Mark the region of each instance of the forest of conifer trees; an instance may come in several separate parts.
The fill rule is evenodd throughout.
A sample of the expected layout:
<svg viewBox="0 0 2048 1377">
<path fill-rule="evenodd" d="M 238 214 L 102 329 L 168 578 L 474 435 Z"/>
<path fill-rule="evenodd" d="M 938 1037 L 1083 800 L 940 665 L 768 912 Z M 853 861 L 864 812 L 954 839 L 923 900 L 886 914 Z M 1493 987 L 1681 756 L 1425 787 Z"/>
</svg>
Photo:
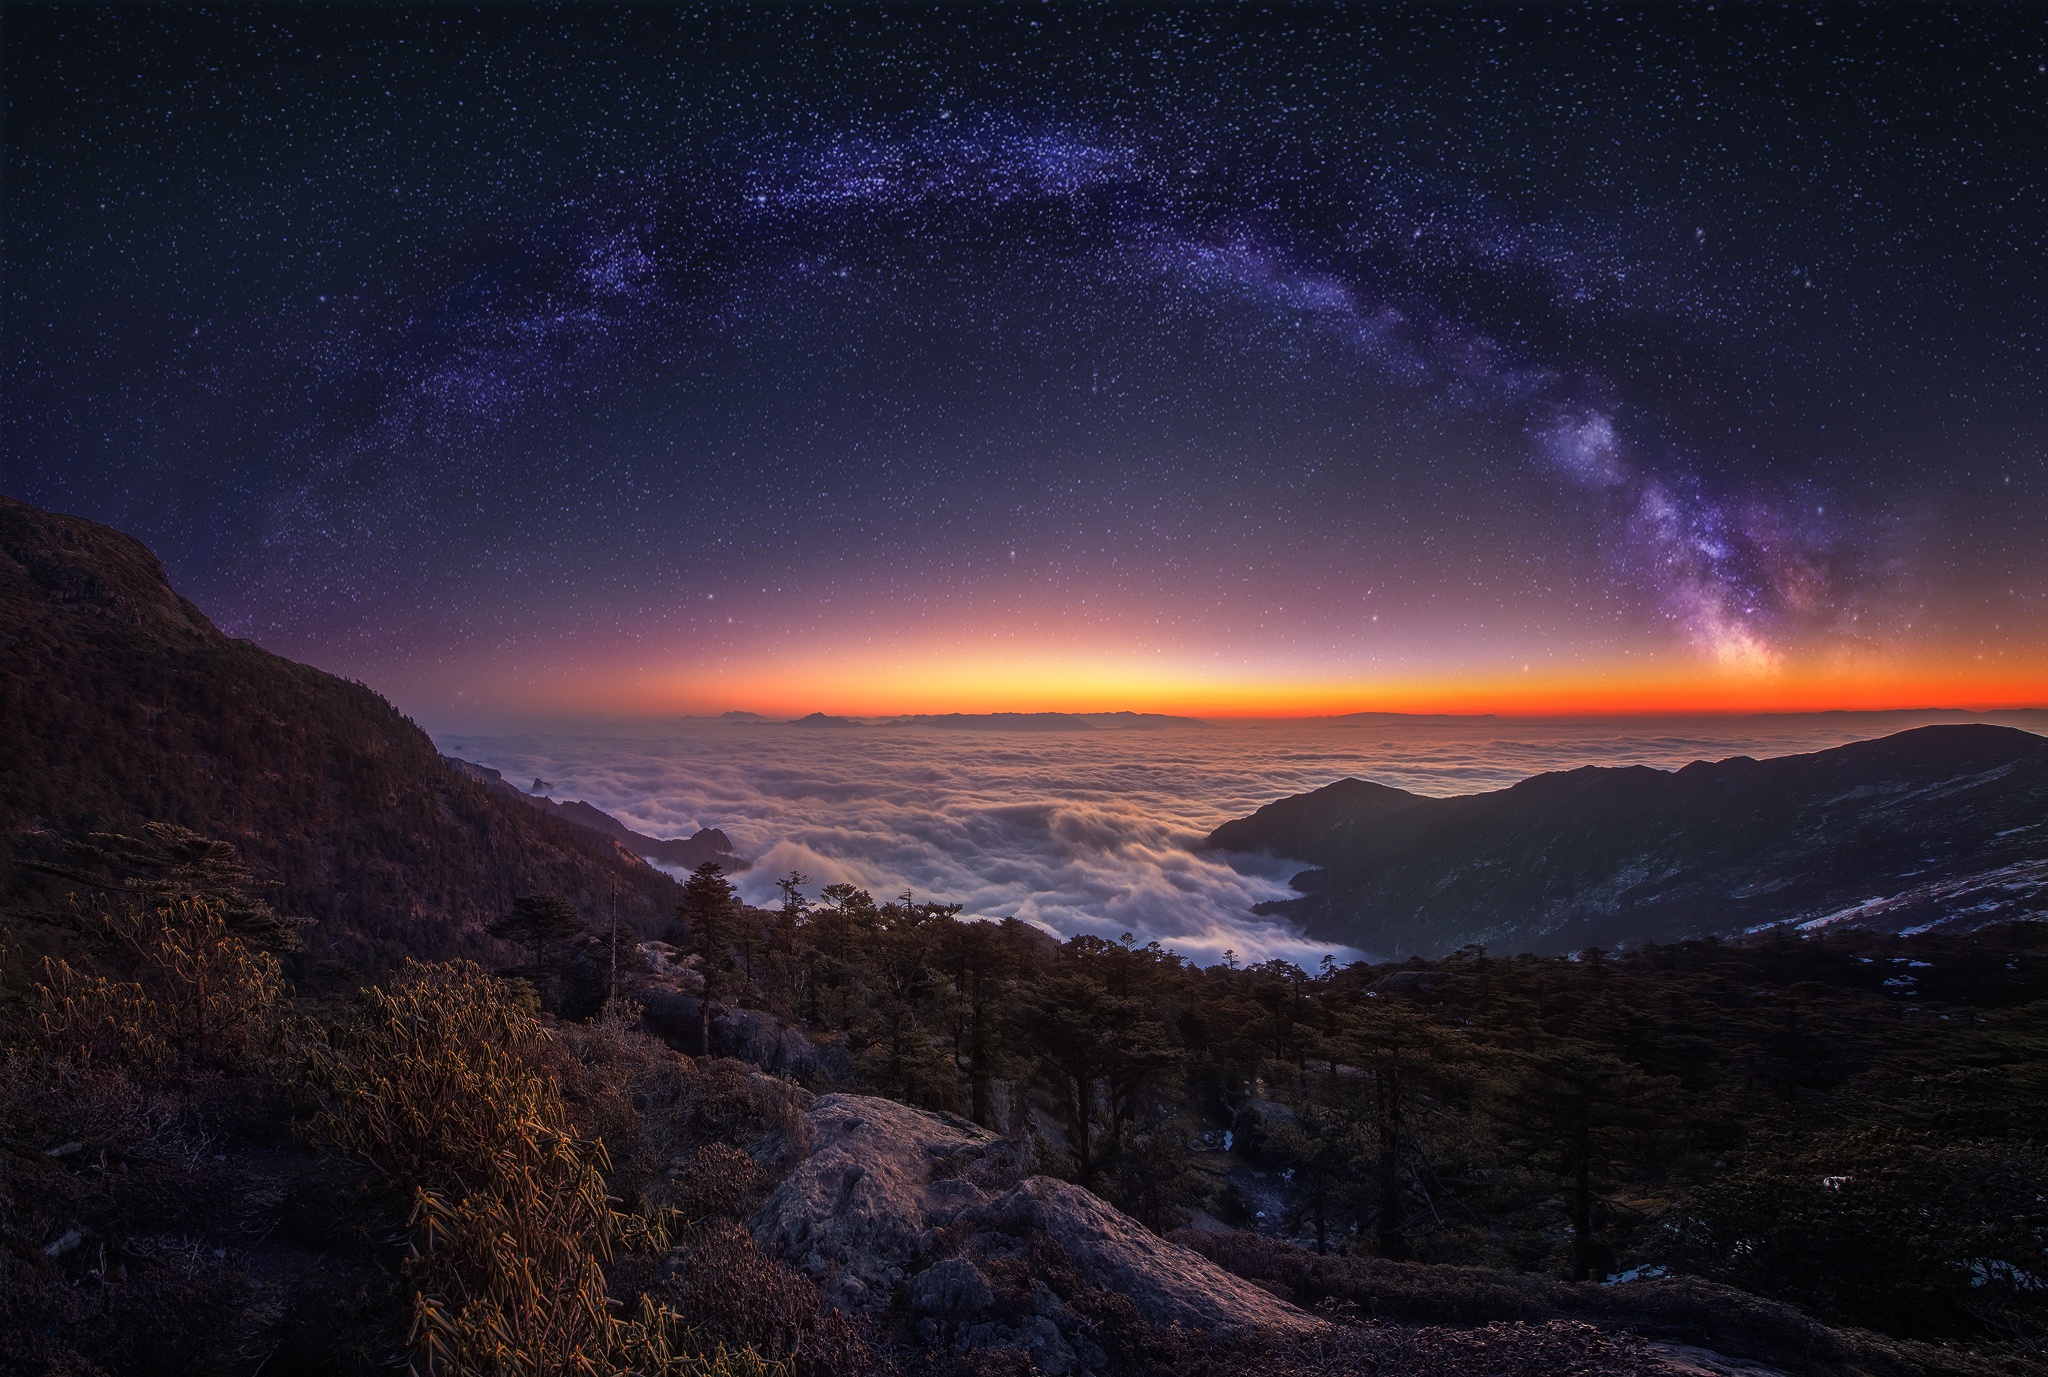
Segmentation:
<svg viewBox="0 0 2048 1377">
<path fill-rule="evenodd" d="M 1624 1270 L 1679 1269 L 1794 1302 L 1826 1319 L 1914 1337 L 1960 1339 L 2026 1331 L 2041 1313 L 2042 1287 L 2018 1275 L 2048 1242 L 2048 1161 L 2037 1138 L 2048 1091 L 2040 1061 L 2048 1031 L 2048 925 L 2025 924 L 1968 936 L 1772 933 L 1741 943 L 1706 941 L 1555 959 L 1461 951 L 1444 960 L 1303 970 L 1284 961 L 1202 968 L 1159 946 L 1081 936 L 1059 944 L 1025 924 L 960 921 L 954 908 L 831 886 L 812 904 L 793 875 L 775 911 L 738 906 L 709 866 L 686 887 L 686 919 L 670 935 L 699 955 L 717 998 L 768 1010 L 847 1050 L 858 1081 L 874 1092 L 1036 1138 L 1047 1164 L 1164 1232 L 1200 1216 L 1335 1251 L 1603 1280 Z"/>
<path fill-rule="evenodd" d="M 804 1091 L 853 1090 L 968 1119 L 1018 1142 L 1037 1172 L 1082 1184 L 1143 1223 L 1298 1303 L 1439 1323 L 1573 1313 L 1603 1280 L 1689 1276 L 1954 1362 L 2038 1363 L 2045 1336 L 2048 926 L 2021 924 L 1962 937 L 1783 933 L 1555 959 L 1462 952 L 1390 965 L 1195 964 L 1153 943 L 1052 937 L 1022 922 L 965 921 L 954 906 L 786 877 L 778 908 L 744 905 L 714 865 L 691 876 L 664 942 L 619 946 L 603 915 L 529 895 L 498 923 L 504 966 L 412 965 L 365 988 L 296 992 L 283 973 L 301 929 L 271 914 L 230 849 L 174 828 L 99 840 L 68 873 L 90 880 L 63 909 L 14 915 L 6 952 L 3 1345 L 38 1371 L 236 1371 L 283 1352 L 295 1371 L 362 1371 L 399 1354 L 424 1372 L 879 1371 L 908 1359 L 889 1336 L 844 1317 L 737 1228 L 775 1168 L 743 1149 L 789 1127 Z M 819 1055 L 806 1087 L 708 1053 L 744 1019 L 798 1030 Z M 690 1026 L 642 1016 L 656 967 L 689 992 Z"/>
</svg>

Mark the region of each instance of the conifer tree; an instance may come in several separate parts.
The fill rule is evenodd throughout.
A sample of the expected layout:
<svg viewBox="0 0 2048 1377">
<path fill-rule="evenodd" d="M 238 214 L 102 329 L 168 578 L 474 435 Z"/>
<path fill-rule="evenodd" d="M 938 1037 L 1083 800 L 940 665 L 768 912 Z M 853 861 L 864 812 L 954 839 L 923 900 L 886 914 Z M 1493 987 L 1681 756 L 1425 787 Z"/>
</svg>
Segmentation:
<svg viewBox="0 0 2048 1377">
<path fill-rule="evenodd" d="M 530 948 L 532 955 L 530 969 L 538 976 L 545 970 L 547 947 L 570 940 L 585 930 L 585 924 L 573 905 L 559 895 L 542 892 L 525 895 L 516 900 L 510 912 L 489 926 L 488 931 L 493 936 L 519 946 Z"/>
<path fill-rule="evenodd" d="M 732 983 L 727 971 L 738 921 L 738 902 L 734 888 L 725 878 L 721 866 L 715 862 L 706 862 L 696 867 L 684 885 L 677 916 L 690 949 L 698 955 L 705 984 L 700 1002 L 700 1054 L 709 1055 L 712 1000 L 729 995 Z"/>
</svg>

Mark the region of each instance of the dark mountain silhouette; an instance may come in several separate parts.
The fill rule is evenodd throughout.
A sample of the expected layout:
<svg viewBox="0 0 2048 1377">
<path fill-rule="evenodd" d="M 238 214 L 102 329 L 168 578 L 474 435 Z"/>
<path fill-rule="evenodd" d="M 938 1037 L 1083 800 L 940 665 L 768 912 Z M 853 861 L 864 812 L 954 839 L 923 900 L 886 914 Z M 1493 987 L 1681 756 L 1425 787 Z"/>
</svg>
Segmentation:
<svg viewBox="0 0 2048 1377">
<path fill-rule="evenodd" d="M 850 728 L 865 725 L 855 720 L 842 716 L 829 715 L 822 712 L 813 712 L 801 718 L 788 720 L 782 725 L 823 728 Z"/>
<path fill-rule="evenodd" d="M 1007 712 L 984 714 L 916 714 L 890 720 L 885 725 L 892 727 L 909 727 L 944 730 L 1015 732 L 1058 732 L 1099 730 L 1094 723 L 1078 715 L 1063 713 L 1026 713 Z"/>
<path fill-rule="evenodd" d="M 692 869 L 706 862 L 716 862 L 729 874 L 745 869 L 749 862 L 737 855 L 728 837 L 720 829 L 702 828 L 687 838 L 660 839 L 629 829 L 623 822 L 586 801 L 561 802 L 517 789 L 493 768 L 450 757 L 451 765 L 501 793 L 549 815 L 617 841 L 635 855 L 673 868 Z"/>
<path fill-rule="evenodd" d="M 680 886 L 610 838 L 506 798 L 440 756 L 426 734 L 371 690 L 226 636 L 170 586 L 161 564 L 141 542 L 107 527 L 0 498 L 0 836 L 0 891 L 10 903 L 49 902 L 51 885 L 18 861 L 55 854 L 64 839 L 104 830 L 133 831 L 150 821 L 173 822 L 232 842 L 259 873 L 281 884 L 269 897 L 281 911 L 316 918 L 303 960 L 337 957 L 370 974 L 407 956 L 491 955 L 483 927 L 530 890 L 558 891 L 594 922 L 608 919 L 615 886 L 621 920 L 651 933 L 674 912 Z"/>
<path fill-rule="evenodd" d="M 1126 711 L 1084 714 L 1079 715 L 1098 727 L 1116 730 L 1157 730 L 1173 728 L 1210 728 L 1212 724 L 1204 720 L 1190 717 Z"/>
<path fill-rule="evenodd" d="M 1351 779 L 1275 803 L 1209 834 L 1206 847 L 1296 858 L 1318 867 L 1294 878 L 1304 896 L 1259 906 L 1302 924 L 1309 936 L 1384 953 L 1445 952 L 1471 942 L 1508 950 L 1556 951 L 1734 932 L 1773 923 L 1848 924 L 1899 931 L 1931 925 L 1978 926 L 2048 912 L 2048 738 L 2007 726 L 1930 726 L 1807 755 L 1694 763 L 1680 770 L 1594 767 L 1536 776 L 1504 791 L 1438 799 Z"/>
<path fill-rule="evenodd" d="M 1265 852 L 1294 859 L 1333 864 L 1367 844 L 1370 827 L 1394 812 L 1428 801 L 1423 795 L 1348 777 L 1307 794 L 1290 796 L 1263 807 L 1250 817 L 1224 824 L 1205 838 L 1204 847 L 1240 852 Z"/>
<path fill-rule="evenodd" d="M 1376 711 L 1363 711 L 1336 715 L 1323 719 L 1335 723 L 1369 725 L 1379 723 L 1393 723 L 1400 724 L 1485 722 L 1495 720 L 1495 714 L 1457 714 L 1407 713 Z"/>
<path fill-rule="evenodd" d="M 1012 732 L 1049 732 L 1115 730 L 1153 730 L 1174 727 L 1208 727 L 1208 723 L 1192 718 L 1123 711 L 1093 714 L 1050 712 L 1029 713 L 1003 712 L 980 714 L 915 714 L 892 719 L 886 725 L 893 727 L 914 727 L 945 730 Z"/>
</svg>

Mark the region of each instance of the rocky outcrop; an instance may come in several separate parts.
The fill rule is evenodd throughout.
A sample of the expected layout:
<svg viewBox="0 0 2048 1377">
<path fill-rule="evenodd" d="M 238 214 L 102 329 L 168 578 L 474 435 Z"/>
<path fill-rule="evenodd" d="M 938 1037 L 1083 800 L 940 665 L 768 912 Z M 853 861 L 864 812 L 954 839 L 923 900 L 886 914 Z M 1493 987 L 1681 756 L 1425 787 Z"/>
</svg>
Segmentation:
<svg viewBox="0 0 2048 1377">
<path fill-rule="evenodd" d="M 1122 1297 L 1149 1324 L 1198 1332 L 1300 1338 L 1323 1331 L 1326 1325 L 1180 1245 L 1161 1239 L 1080 1186 L 1029 1174 L 1021 1146 L 959 1118 L 868 1097 L 829 1094 L 814 1102 L 805 1118 L 806 1154 L 752 1220 L 760 1246 L 807 1274 L 827 1297 L 848 1310 L 875 1316 L 907 1312 L 920 1340 L 956 1350 L 1018 1348 L 1051 1377 L 1098 1369 L 1102 1358 L 1092 1325 L 1046 1284 L 1047 1269 L 1056 1269 L 1069 1293 L 1077 1287 Z"/>
<path fill-rule="evenodd" d="M 694 1055 L 712 1055 L 744 1062 L 775 1074 L 801 1081 L 842 1081 L 850 1075 L 851 1065 L 843 1048 L 819 1046 L 800 1030 L 763 1011 L 713 1004 L 709 1050 L 700 1046 L 702 1026 L 700 996 L 654 986 L 635 993 L 642 1006 L 642 1027 L 678 1050 Z"/>
<path fill-rule="evenodd" d="M 952 1115 L 932 1114 L 878 1098 L 833 1094 L 815 1100 L 804 1120 L 809 1153 L 756 1214 L 752 1230 L 762 1246 L 813 1278 L 828 1298 L 847 1309 L 873 1313 L 886 1309 L 900 1287 L 927 1264 L 937 1230 L 953 1223 L 962 1210 L 980 1206 L 1024 1175 L 1023 1155 L 1010 1141 Z"/>
<path fill-rule="evenodd" d="M 1155 1235 L 1084 1188 L 1052 1178 L 1034 1175 L 972 1214 L 973 1225 L 1013 1239 L 1047 1239 L 1059 1245 L 1085 1284 L 1129 1299 L 1148 1323 L 1204 1332 L 1249 1330 L 1302 1336 L 1321 1329 L 1323 1324 L 1257 1286 L 1225 1272 L 1195 1252 Z"/>
</svg>

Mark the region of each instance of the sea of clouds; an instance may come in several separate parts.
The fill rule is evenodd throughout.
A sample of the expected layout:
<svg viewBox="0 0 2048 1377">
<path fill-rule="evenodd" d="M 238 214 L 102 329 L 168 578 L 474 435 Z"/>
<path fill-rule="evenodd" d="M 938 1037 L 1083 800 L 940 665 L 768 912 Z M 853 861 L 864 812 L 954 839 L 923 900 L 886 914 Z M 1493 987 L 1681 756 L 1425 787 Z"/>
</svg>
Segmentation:
<svg viewBox="0 0 2048 1377">
<path fill-rule="evenodd" d="M 666 837 L 718 826 L 754 864 L 737 881 L 750 902 L 774 903 L 776 880 L 794 870 L 809 878 L 807 892 L 844 880 L 886 897 L 903 893 L 960 904 L 969 916 L 1017 916 L 1054 932 L 1154 940 L 1206 964 L 1231 951 L 1246 961 L 1280 957 L 1313 966 L 1326 953 L 1347 961 L 1362 954 L 1304 940 L 1285 924 L 1251 914 L 1252 904 L 1291 895 L 1286 879 L 1301 867 L 1282 858 L 1204 855 L 1193 848 L 1217 824 L 1350 775 L 1437 796 L 1502 788 L 1535 773 L 1588 765 L 1680 766 L 1697 759 L 1793 754 L 1884 734 L 1959 714 L 1818 714 L 1770 718 L 1590 722 L 1386 718 L 1234 723 L 1153 730 L 989 732 L 886 726 L 831 728 L 694 720 L 590 724 L 561 722 L 435 732 L 444 753 L 500 769 L 516 784 L 544 778 L 556 800 L 585 799 L 645 833 Z"/>
</svg>

